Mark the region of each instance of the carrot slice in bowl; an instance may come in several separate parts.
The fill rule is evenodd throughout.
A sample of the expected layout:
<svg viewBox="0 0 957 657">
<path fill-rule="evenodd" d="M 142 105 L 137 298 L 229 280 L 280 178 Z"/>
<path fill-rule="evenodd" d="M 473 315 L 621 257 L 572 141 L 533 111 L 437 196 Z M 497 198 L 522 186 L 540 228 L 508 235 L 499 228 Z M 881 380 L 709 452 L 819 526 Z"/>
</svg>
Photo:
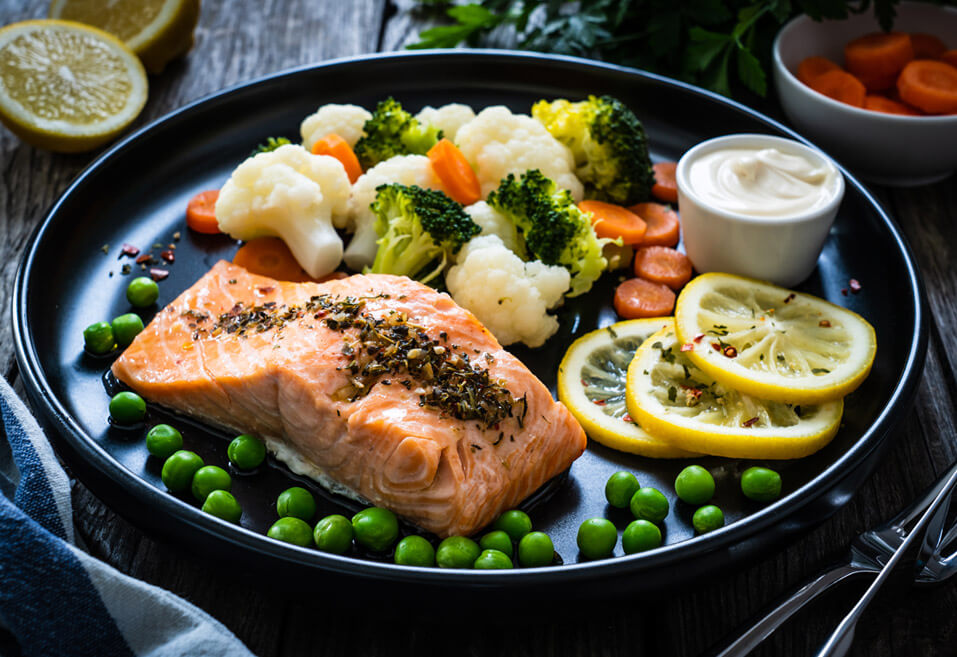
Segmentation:
<svg viewBox="0 0 957 657">
<path fill-rule="evenodd" d="M 868 110 L 885 113 L 892 114 L 915 116 L 919 116 L 922 114 L 905 104 L 884 96 L 870 94 L 866 96 L 863 107 Z"/>
<path fill-rule="evenodd" d="M 848 42 L 845 47 L 845 64 L 848 72 L 860 78 L 879 79 L 897 75 L 909 61 L 914 60 L 914 49 L 909 34 L 901 32 L 891 32 L 887 33 L 871 33 Z"/>
<path fill-rule="evenodd" d="M 941 39 L 934 35 L 925 33 L 910 33 L 915 58 L 920 59 L 937 59 L 947 50 L 947 46 Z"/>
<path fill-rule="evenodd" d="M 808 86 L 817 92 L 843 103 L 862 108 L 867 91 L 864 84 L 851 74 L 841 70 L 835 70 L 823 74 L 814 79 Z"/>
<path fill-rule="evenodd" d="M 932 60 L 914 60 L 908 64 L 901 73 L 897 83 L 898 91 L 902 100 L 923 111 L 933 114 L 944 114 L 957 113 L 957 69 L 943 62 Z"/>
<path fill-rule="evenodd" d="M 842 70 L 840 66 L 827 58 L 819 56 L 814 56 L 803 59 L 797 68 L 797 78 L 806 85 L 810 86 L 811 81 L 823 74 L 835 70 Z"/>
</svg>

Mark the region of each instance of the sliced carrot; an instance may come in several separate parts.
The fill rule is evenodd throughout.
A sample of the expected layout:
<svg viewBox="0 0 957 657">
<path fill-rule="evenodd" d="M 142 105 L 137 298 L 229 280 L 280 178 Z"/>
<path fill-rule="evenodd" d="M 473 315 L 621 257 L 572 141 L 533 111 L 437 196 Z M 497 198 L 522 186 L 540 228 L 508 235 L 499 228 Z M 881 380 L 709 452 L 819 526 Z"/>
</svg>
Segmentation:
<svg viewBox="0 0 957 657">
<path fill-rule="evenodd" d="M 313 154 L 320 155 L 325 155 L 333 157 L 342 163 L 351 183 L 355 183 L 358 178 L 362 175 L 362 170 L 356 155 L 346 140 L 334 133 L 331 133 L 318 140 L 314 143 L 311 150 Z"/>
<path fill-rule="evenodd" d="M 219 190 L 206 190 L 198 193 L 191 198 L 187 206 L 186 213 L 187 225 L 194 231 L 206 234 L 216 234 L 221 232 L 215 214 L 215 207 L 219 194 Z"/>
<path fill-rule="evenodd" d="M 810 85 L 811 81 L 824 73 L 834 70 L 841 70 L 840 66 L 827 58 L 818 56 L 814 56 L 803 59 L 797 69 L 797 78 L 806 85 Z"/>
<path fill-rule="evenodd" d="M 957 68 L 957 49 L 953 50 L 949 50 L 941 54 L 938 58 L 938 60 L 946 63 L 956 68 Z"/>
<path fill-rule="evenodd" d="M 840 70 L 835 70 L 823 74 L 814 79 L 808 86 L 818 92 L 835 100 L 862 108 L 866 93 L 866 89 L 863 83 L 851 74 Z"/>
<path fill-rule="evenodd" d="M 939 114 L 957 113 L 957 68 L 936 60 L 916 60 L 907 64 L 898 79 L 897 87 L 902 100 L 928 113 Z"/>
<path fill-rule="evenodd" d="M 914 59 L 914 49 L 909 34 L 901 32 L 890 32 L 886 33 L 871 33 L 848 42 L 844 48 L 846 70 L 860 79 L 876 80 L 896 75 L 910 61 Z"/>
<path fill-rule="evenodd" d="M 947 50 L 947 47 L 941 39 L 934 35 L 925 33 L 910 33 L 915 58 L 920 59 L 936 59 Z"/>
<path fill-rule="evenodd" d="M 678 290 L 688 282 L 692 275 L 692 264 L 686 255 L 674 249 L 663 246 L 645 246 L 636 250 L 634 262 L 634 271 L 637 276 L 655 283 L 666 285 L 674 290 Z"/>
<path fill-rule="evenodd" d="M 243 267 L 252 273 L 269 277 L 280 281 L 299 282 L 307 282 L 315 280 L 303 270 L 283 240 L 275 237 L 264 237 L 251 240 L 241 247 L 234 256 L 233 263 Z"/>
<path fill-rule="evenodd" d="M 676 246 L 680 238 L 680 225 L 677 213 L 668 206 L 657 203 L 649 202 L 633 205 L 629 209 L 643 219 L 646 224 L 646 231 L 641 245 Z"/>
<path fill-rule="evenodd" d="M 868 93 L 872 93 L 885 92 L 895 87 L 898 73 L 889 75 L 874 76 L 862 75 L 856 76 L 864 86 Z"/>
<path fill-rule="evenodd" d="M 647 317 L 662 317 L 672 314 L 676 298 L 675 294 L 669 287 L 640 278 L 631 278 L 620 284 L 616 290 L 613 303 L 617 314 L 626 319 L 633 319 Z"/>
<path fill-rule="evenodd" d="M 653 169 L 656 181 L 652 188 L 652 195 L 660 201 L 667 202 L 676 203 L 678 199 L 676 179 L 676 162 L 658 162 L 653 165 Z"/>
<path fill-rule="evenodd" d="M 441 183 L 443 190 L 452 199 L 464 205 L 470 205 L 482 199 L 481 186 L 475 172 L 463 154 L 450 140 L 443 138 L 428 150 L 427 154 L 432 165 L 433 170 Z"/>
<path fill-rule="evenodd" d="M 579 202 L 578 206 L 582 211 L 591 215 L 591 221 L 597 237 L 615 239 L 620 237 L 625 245 L 633 245 L 642 243 L 646 230 L 646 223 L 637 215 L 624 207 L 600 201 L 588 200 Z"/>
<path fill-rule="evenodd" d="M 895 100 L 883 96 L 870 94 L 865 97 L 863 108 L 868 110 L 892 114 L 896 114 L 917 116 L 921 114 L 908 106 Z"/>
</svg>

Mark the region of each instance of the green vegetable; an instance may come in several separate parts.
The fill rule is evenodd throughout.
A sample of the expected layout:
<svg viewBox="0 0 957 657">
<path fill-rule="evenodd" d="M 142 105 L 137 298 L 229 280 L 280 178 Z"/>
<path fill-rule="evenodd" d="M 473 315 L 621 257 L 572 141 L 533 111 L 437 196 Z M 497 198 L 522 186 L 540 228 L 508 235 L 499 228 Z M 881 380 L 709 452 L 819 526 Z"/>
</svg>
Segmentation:
<svg viewBox="0 0 957 657">
<path fill-rule="evenodd" d="M 167 424 L 160 424 L 152 427 L 148 432 L 146 436 L 146 448 L 151 455 L 158 458 L 165 459 L 183 447 L 183 438 L 180 432 L 173 427 Z"/>
<path fill-rule="evenodd" d="M 264 153 L 273 151 L 284 145 L 287 145 L 292 143 L 287 137 L 268 137 L 265 142 L 258 145 L 250 154 L 250 156 L 254 156 L 260 153 Z"/>
<path fill-rule="evenodd" d="M 524 512 L 520 510 L 515 509 L 503 512 L 492 525 L 492 529 L 504 531 L 514 541 L 518 541 L 532 529 L 532 523 L 530 517 Z"/>
<path fill-rule="evenodd" d="M 278 519 L 267 531 L 267 535 L 271 538 L 290 543 L 303 547 L 307 547 L 311 545 L 313 540 L 312 534 L 312 530 L 306 522 L 298 518 L 289 516 Z"/>
<path fill-rule="evenodd" d="M 504 530 L 494 530 L 483 535 L 479 541 L 480 547 L 484 550 L 493 549 L 503 553 L 509 557 L 513 556 L 512 538 Z"/>
<path fill-rule="evenodd" d="M 741 477 L 741 490 L 746 497 L 759 502 L 771 502 L 778 498 L 781 492 L 782 482 L 780 475 L 775 471 L 767 468 L 759 467 L 752 467 L 745 470 Z"/>
<path fill-rule="evenodd" d="M 474 562 L 473 568 L 481 570 L 484 569 L 509 569 L 513 568 L 513 563 L 508 555 L 496 549 L 485 549 Z"/>
<path fill-rule="evenodd" d="M 296 517 L 308 522 L 312 519 L 316 512 L 316 504 L 312 495 L 307 489 L 300 487 L 291 487 L 280 494 L 277 500 L 276 506 L 277 514 L 281 517 Z"/>
<path fill-rule="evenodd" d="M 238 523 L 242 515 L 242 509 L 238 502 L 232 494 L 225 490 L 213 490 L 206 498 L 202 506 L 202 511 L 210 514 L 230 522 Z"/>
<path fill-rule="evenodd" d="M 230 491 L 232 482 L 230 475 L 223 469 L 217 466 L 209 466 L 202 467 L 196 471 L 193 477 L 191 487 L 191 491 L 195 499 L 202 503 L 213 490 L 221 490 Z"/>
<path fill-rule="evenodd" d="M 352 523 L 356 542 L 371 550 L 379 552 L 386 551 L 394 544 L 398 537 L 398 524 L 396 516 L 389 510 L 377 507 L 370 507 L 359 512 L 353 516 Z"/>
<path fill-rule="evenodd" d="M 724 515 L 720 508 L 714 505 L 707 505 L 696 510 L 693 516 L 692 521 L 693 527 L 700 535 L 718 529 L 724 525 Z"/>
<path fill-rule="evenodd" d="M 113 335 L 118 346 L 124 348 L 130 344 L 138 333 L 142 331 L 144 327 L 142 319 L 136 313 L 127 313 L 113 319 L 111 326 Z"/>
<path fill-rule="evenodd" d="M 129 303 L 135 307 L 144 308 L 152 306 L 158 298 L 159 294 L 158 284 L 149 277 L 142 276 L 133 279 L 127 287 L 126 296 Z"/>
<path fill-rule="evenodd" d="M 654 488 L 648 487 L 644 487 L 635 492 L 630 502 L 630 510 L 636 519 L 643 519 L 658 524 L 662 522 L 669 512 L 669 504 L 667 499 L 661 492 Z"/>
<path fill-rule="evenodd" d="M 625 529 L 622 536 L 622 544 L 625 554 L 632 554 L 656 548 L 660 546 L 662 542 L 661 530 L 654 524 L 646 520 L 640 519 L 632 522 Z"/>
<path fill-rule="evenodd" d="M 388 184 L 378 187 L 376 199 L 371 208 L 375 216 L 375 229 L 380 238 L 375 258 L 369 272 L 405 275 L 426 283 L 442 273 L 451 256 L 458 252 L 462 245 L 481 232 L 481 228 L 465 213 L 463 206 L 439 191 L 397 184 Z"/>
<path fill-rule="evenodd" d="M 179 450 L 168 457 L 164 463 L 161 472 L 161 478 L 164 484 L 172 492 L 181 492 L 190 488 L 194 475 L 204 464 L 202 458 L 192 451 L 184 450 Z"/>
<path fill-rule="evenodd" d="M 471 569 L 482 552 L 481 547 L 474 541 L 464 536 L 453 536 L 445 539 L 440 543 L 436 552 L 436 563 L 441 568 L 448 568 Z"/>
<path fill-rule="evenodd" d="M 334 514 L 323 518 L 316 524 L 313 534 L 314 540 L 319 550 L 336 554 L 345 554 L 352 545 L 354 534 L 352 524 L 345 516 Z"/>
<path fill-rule="evenodd" d="M 603 518 L 591 518 L 583 522 L 578 529 L 577 538 L 577 543 L 582 555 L 589 559 L 597 559 L 611 556 L 617 541 L 617 530 L 612 522 Z"/>
<path fill-rule="evenodd" d="M 571 273 L 571 288 L 566 296 L 573 297 L 587 292 L 609 264 L 602 254 L 602 247 L 612 240 L 598 238 L 593 230 L 589 216 L 581 211 L 574 202 L 569 192 L 560 188 L 537 169 L 524 172 L 518 180 L 512 173 L 502 180 L 498 189 L 490 193 L 487 202 L 510 220 L 518 230 L 528 253 L 548 265 L 562 265 Z"/>
<path fill-rule="evenodd" d="M 414 154 L 424 155 L 442 136 L 442 132 L 431 125 L 424 125 L 408 112 L 404 110 L 399 102 L 390 97 L 379 102 L 371 117 L 363 126 L 364 136 L 355 144 L 354 151 L 364 171 L 385 160 L 397 155 Z"/>
<path fill-rule="evenodd" d="M 676 478 L 674 486 L 677 496 L 686 503 L 694 505 L 701 505 L 711 499 L 715 490 L 715 482 L 709 471 L 701 466 L 691 465 L 683 469 Z"/>
<path fill-rule="evenodd" d="M 532 116 L 540 121 L 554 137 L 570 148 L 575 159 L 576 174 L 584 183 L 585 197 L 627 206 L 649 200 L 655 180 L 645 132 L 641 123 L 629 108 L 612 96 L 589 96 L 587 100 L 573 103 L 563 99 L 550 102 L 542 100 L 532 105 Z"/>
<path fill-rule="evenodd" d="M 552 541 L 548 535 L 542 532 L 531 532 L 522 537 L 518 545 L 518 560 L 521 566 L 526 567 L 544 567 L 552 564 L 554 560 L 554 546 Z"/>
<path fill-rule="evenodd" d="M 140 396 L 133 392 L 123 391 L 113 396 L 109 404 L 109 413 L 114 422 L 121 425 L 129 425 L 142 421 L 145 416 L 146 410 L 146 405 L 144 400 Z"/>
<path fill-rule="evenodd" d="M 265 458 L 266 454 L 266 449 L 264 444 L 260 439 L 253 435 L 249 434 L 241 434 L 232 440 L 227 449 L 227 455 L 231 463 L 237 468 L 241 470 L 251 470 L 261 465 Z"/>
<path fill-rule="evenodd" d="M 422 537 L 416 535 L 412 535 L 404 538 L 397 544 L 394 556 L 394 560 L 395 564 L 427 567 L 431 567 L 435 565 L 435 550 L 429 541 Z"/>
<path fill-rule="evenodd" d="M 631 499 L 634 494 L 640 487 L 639 483 L 634 474 L 626 471 L 618 471 L 610 476 L 605 485 L 605 495 L 606 499 L 611 506 L 618 508 L 628 508 Z"/>
<path fill-rule="evenodd" d="M 111 325 L 107 322 L 101 321 L 90 325 L 83 331 L 84 344 L 87 350 L 96 355 L 101 355 L 111 352 L 115 344 L 115 339 Z"/>
</svg>

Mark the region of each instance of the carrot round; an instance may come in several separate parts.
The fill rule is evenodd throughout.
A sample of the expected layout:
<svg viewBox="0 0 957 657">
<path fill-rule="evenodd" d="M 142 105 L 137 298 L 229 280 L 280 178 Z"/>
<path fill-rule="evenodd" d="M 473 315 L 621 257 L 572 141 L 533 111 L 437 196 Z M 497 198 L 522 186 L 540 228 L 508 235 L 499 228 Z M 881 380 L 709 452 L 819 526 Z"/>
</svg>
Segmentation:
<svg viewBox="0 0 957 657">
<path fill-rule="evenodd" d="M 947 47 L 941 39 L 934 35 L 925 33 L 910 33 L 911 42 L 913 47 L 915 59 L 936 59 L 947 50 Z"/>
<path fill-rule="evenodd" d="M 893 99 L 878 95 L 867 95 L 863 104 L 864 109 L 885 113 L 917 116 L 921 114 L 908 106 Z"/>
<path fill-rule="evenodd" d="M 868 34 L 847 43 L 844 49 L 846 70 L 860 79 L 877 80 L 896 75 L 910 61 L 914 59 L 914 50 L 909 33 L 889 32 Z"/>
<path fill-rule="evenodd" d="M 897 86 L 901 99 L 905 102 L 925 112 L 936 114 L 944 114 L 957 113 L 957 68 L 936 60 L 916 60 L 907 64 L 898 79 Z"/>
<path fill-rule="evenodd" d="M 629 209 L 643 219 L 646 224 L 646 229 L 642 243 L 643 245 L 674 246 L 678 244 L 680 237 L 680 225 L 677 213 L 668 206 L 657 203 L 649 202 L 633 205 Z"/>
<path fill-rule="evenodd" d="M 283 240 L 275 237 L 264 237 L 251 240 L 241 247 L 234 256 L 233 263 L 243 267 L 252 273 L 269 277 L 280 281 L 299 282 L 314 281 L 300 266 Z"/>
<path fill-rule="evenodd" d="M 311 150 L 313 154 L 330 156 L 340 161 L 344 168 L 351 183 L 355 183 L 358 178 L 362 175 L 362 170 L 357 157 L 352 149 L 344 139 L 335 133 L 330 133 L 314 143 Z"/>
<path fill-rule="evenodd" d="M 815 56 L 803 59 L 797 68 L 797 78 L 806 85 L 810 85 L 811 81 L 824 73 L 834 70 L 841 70 L 840 66 L 825 57 Z"/>
<path fill-rule="evenodd" d="M 835 70 L 820 75 L 808 84 L 812 89 L 835 100 L 858 107 L 862 107 L 866 93 L 866 89 L 863 83 L 852 75 L 841 70 Z"/>
<path fill-rule="evenodd" d="M 591 215 L 591 221 L 597 237 L 615 239 L 620 237 L 625 245 L 633 245 L 642 243 L 646 230 L 646 223 L 635 213 L 623 207 L 601 201 L 588 200 L 579 202 L 578 206 L 582 211 Z"/>
<path fill-rule="evenodd" d="M 192 197 L 188 203 L 186 211 L 186 218 L 188 227 L 197 232 L 207 234 L 216 234 L 221 232 L 215 214 L 215 205 L 218 199 L 219 190 L 206 190 L 198 193 Z"/>
<path fill-rule="evenodd" d="M 675 294 L 669 287 L 640 278 L 626 279 L 616 290 L 614 298 L 614 306 L 618 315 L 626 319 L 634 319 L 648 317 L 663 317 L 671 314 L 675 303 Z"/>
<path fill-rule="evenodd" d="M 656 181 L 652 188 L 652 195 L 659 200 L 665 202 L 676 203 L 678 199 L 676 179 L 676 162 L 658 162 L 653 165 L 654 176 Z"/>
<path fill-rule="evenodd" d="M 463 154 L 450 140 L 443 138 L 427 151 L 427 155 L 432 165 L 433 170 L 441 183 L 443 190 L 452 199 L 464 205 L 470 205 L 482 199 L 481 186 L 475 172 Z"/>
<path fill-rule="evenodd" d="M 678 290 L 688 282 L 692 275 L 692 265 L 687 256 L 674 249 L 663 246 L 646 246 L 636 250 L 634 262 L 634 271 L 637 276 L 655 283 L 666 285 L 674 290 Z"/>
<path fill-rule="evenodd" d="M 946 63 L 956 68 L 957 68 L 957 49 L 953 50 L 949 50 L 939 55 L 938 60 Z"/>
</svg>

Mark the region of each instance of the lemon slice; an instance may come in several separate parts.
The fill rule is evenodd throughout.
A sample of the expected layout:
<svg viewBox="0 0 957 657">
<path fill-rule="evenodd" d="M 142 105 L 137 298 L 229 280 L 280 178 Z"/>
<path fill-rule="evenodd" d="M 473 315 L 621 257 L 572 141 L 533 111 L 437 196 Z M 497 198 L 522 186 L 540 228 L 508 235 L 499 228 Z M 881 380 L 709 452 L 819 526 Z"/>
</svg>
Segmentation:
<svg viewBox="0 0 957 657">
<path fill-rule="evenodd" d="M 734 458 L 771 459 L 799 458 L 817 451 L 829 442 L 838 430 L 843 408 L 842 400 L 816 405 L 797 405 L 760 399 L 726 387 L 698 368 L 681 349 L 673 326 L 653 334 L 639 349 L 627 372 L 627 407 L 632 416 L 652 435 L 687 450 Z"/>
<path fill-rule="evenodd" d="M 625 380 L 627 368 L 639 346 L 651 335 L 663 327 L 672 325 L 672 317 L 625 321 L 591 332 L 577 339 L 568 349 L 559 367 L 558 384 L 558 396 L 582 425 L 591 438 L 613 449 L 656 458 L 680 458 L 694 455 L 649 435 L 631 419 L 625 404 Z"/>
<path fill-rule="evenodd" d="M 11 24 L 0 29 L 0 119 L 13 133 L 32 145 L 60 152 L 78 152 L 92 149 L 118 135 L 138 116 L 147 99 L 147 78 L 140 60 L 117 38 L 93 27 L 68 21 L 36 20 Z"/>
<path fill-rule="evenodd" d="M 48 14 L 52 18 L 71 20 L 95 26 L 120 38 L 139 56 L 148 71 L 155 74 L 161 72 L 169 61 L 187 52 L 193 46 L 193 33 L 199 17 L 200 0 L 53 0 Z"/>
<path fill-rule="evenodd" d="M 873 327 L 857 314 L 811 295 L 799 293 L 759 281 L 722 273 L 701 275 L 690 282 L 679 295 L 676 306 L 676 331 L 689 359 L 713 378 L 730 387 L 764 399 L 803 404 L 830 401 L 842 398 L 857 388 L 869 373 L 876 353 L 876 339 Z"/>
</svg>

